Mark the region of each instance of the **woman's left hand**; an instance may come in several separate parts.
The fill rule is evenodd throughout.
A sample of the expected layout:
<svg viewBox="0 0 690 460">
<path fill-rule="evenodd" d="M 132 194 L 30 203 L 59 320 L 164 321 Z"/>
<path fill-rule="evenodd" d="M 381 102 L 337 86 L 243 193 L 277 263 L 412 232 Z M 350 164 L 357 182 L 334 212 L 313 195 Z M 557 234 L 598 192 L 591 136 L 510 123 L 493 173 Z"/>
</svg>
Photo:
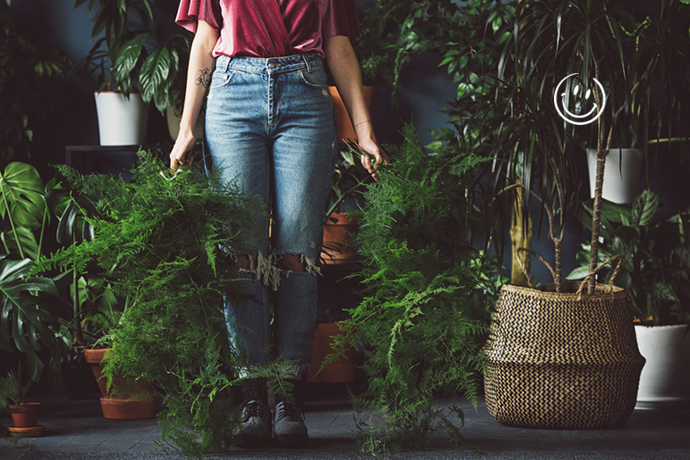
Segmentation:
<svg viewBox="0 0 690 460">
<path fill-rule="evenodd" d="M 362 165 L 372 176 L 374 180 L 378 180 L 378 176 L 374 171 L 380 166 L 389 164 L 390 160 L 386 153 L 381 148 L 375 139 L 370 137 L 359 138 L 358 145 L 370 155 L 366 155 L 362 154 L 360 160 Z M 372 156 L 374 161 L 372 163 Z"/>
</svg>

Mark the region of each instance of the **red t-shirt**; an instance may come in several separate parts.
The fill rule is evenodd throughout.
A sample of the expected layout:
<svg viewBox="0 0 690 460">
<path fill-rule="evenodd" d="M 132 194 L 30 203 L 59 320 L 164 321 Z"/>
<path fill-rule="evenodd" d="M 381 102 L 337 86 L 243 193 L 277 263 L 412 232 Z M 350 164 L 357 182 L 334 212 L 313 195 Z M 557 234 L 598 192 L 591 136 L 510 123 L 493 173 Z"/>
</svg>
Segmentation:
<svg viewBox="0 0 690 460">
<path fill-rule="evenodd" d="M 338 35 L 348 36 L 352 40 L 359 35 L 355 0 L 181 0 L 176 20 L 177 24 L 192 32 L 196 32 L 197 20 L 202 19 L 221 33 L 213 51 L 214 58 L 220 55 L 235 57 L 243 56 L 265 58 L 286 56 L 305 53 L 314 53 L 323 57 L 323 39 Z"/>
</svg>

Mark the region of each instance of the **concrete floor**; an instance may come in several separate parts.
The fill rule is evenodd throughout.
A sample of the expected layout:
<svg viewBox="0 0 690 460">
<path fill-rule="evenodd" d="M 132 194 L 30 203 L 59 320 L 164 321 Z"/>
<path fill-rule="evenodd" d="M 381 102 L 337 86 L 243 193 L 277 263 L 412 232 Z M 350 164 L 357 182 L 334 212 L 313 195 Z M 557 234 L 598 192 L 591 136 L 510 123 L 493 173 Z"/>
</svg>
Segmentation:
<svg viewBox="0 0 690 460">
<path fill-rule="evenodd" d="M 462 432 L 467 441 L 481 451 L 480 459 L 644 459 L 649 458 L 690 459 L 690 411 L 635 411 L 626 423 L 614 428 L 594 430 L 545 430 L 514 428 L 499 424 L 489 414 L 482 399 L 476 412 L 468 402 L 460 402 L 467 420 Z M 97 396 L 90 398 L 58 403 L 49 397 L 43 398 L 39 423 L 46 427 L 43 437 L 29 439 L 14 447 L 0 439 L 0 460 L 71 459 L 173 459 L 182 457 L 174 451 L 156 451 L 153 441 L 160 438 L 156 420 L 122 421 L 103 419 Z M 334 398 L 320 397 L 307 403 L 306 419 L 310 434 L 310 441 L 307 448 L 299 451 L 283 450 L 269 446 L 257 449 L 238 449 L 232 452 L 213 454 L 212 458 L 330 459 L 353 458 L 364 458 L 355 439 L 357 433 L 349 403 L 340 388 L 333 387 Z M 439 438 L 423 451 L 391 454 L 393 458 L 424 459 L 429 458 L 476 458 L 473 451 L 450 444 Z M 328 395 L 329 384 L 319 384 L 317 393 Z"/>
</svg>

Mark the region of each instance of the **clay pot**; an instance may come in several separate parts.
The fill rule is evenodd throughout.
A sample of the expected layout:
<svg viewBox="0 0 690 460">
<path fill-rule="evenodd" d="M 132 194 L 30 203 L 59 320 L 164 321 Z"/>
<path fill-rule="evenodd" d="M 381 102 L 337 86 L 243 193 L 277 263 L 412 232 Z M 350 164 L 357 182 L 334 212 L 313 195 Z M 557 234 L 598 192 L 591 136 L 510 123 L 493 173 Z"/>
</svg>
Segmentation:
<svg viewBox="0 0 690 460">
<path fill-rule="evenodd" d="M 356 135 L 346 108 L 338 92 L 336 87 L 332 86 L 329 89 L 333 100 L 334 110 L 334 114 L 337 124 L 338 142 L 341 143 L 349 139 L 356 140 Z M 373 109 L 376 97 L 376 87 L 372 86 L 364 86 L 364 91 L 365 103 L 370 113 L 374 110 Z"/>
<path fill-rule="evenodd" d="M 104 418 L 126 420 L 155 418 L 159 406 L 160 398 L 154 396 L 155 391 L 152 385 L 146 382 L 135 382 L 133 394 L 122 394 L 116 389 L 132 386 L 131 381 L 123 376 L 114 376 L 110 392 L 107 391 L 107 379 L 102 373 L 101 363 L 105 358 L 108 349 L 85 349 L 86 362 L 89 363 L 102 395 L 100 400 Z"/>
<path fill-rule="evenodd" d="M 350 238 L 349 233 L 355 233 L 358 228 L 358 224 L 348 220 L 346 213 L 333 213 L 332 217 L 336 218 L 339 222 L 335 223 L 329 220 L 325 223 L 322 250 L 322 259 L 325 264 L 344 264 L 353 263 L 357 260 L 357 255 L 354 248 L 345 244 Z"/>
<path fill-rule="evenodd" d="M 30 402 L 19 405 L 9 405 L 9 407 L 12 411 L 11 415 L 14 428 L 25 428 L 36 427 L 40 405 L 38 402 Z"/>
<path fill-rule="evenodd" d="M 334 352 L 332 347 L 333 341 L 332 337 L 337 335 L 340 331 L 339 323 L 318 324 L 316 328 L 314 345 L 310 367 L 306 379 L 309 382 L 334 383 L 346 383 L 354 381 L 356 368 L 354 361 L 354 351 L 351 347 L 347 350 L 345 359 L 341 359 L 329 365 L 319 372 L 326 357 Z"/>
</svg>

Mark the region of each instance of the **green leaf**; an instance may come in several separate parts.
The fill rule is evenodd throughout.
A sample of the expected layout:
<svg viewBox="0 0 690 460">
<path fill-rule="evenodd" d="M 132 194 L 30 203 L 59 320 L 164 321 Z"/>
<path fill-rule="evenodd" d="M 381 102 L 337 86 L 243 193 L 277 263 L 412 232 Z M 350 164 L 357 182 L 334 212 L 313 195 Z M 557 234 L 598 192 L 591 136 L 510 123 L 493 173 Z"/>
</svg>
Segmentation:
<svg viewBox="0 0 690 460">
<path fill-rule="evenodd" d="M 144 44 L 148 37 L 148 34 L 144 33 L 137 36 L 129 41 L 123 46 L 118 55 L 114 64 L 115 77 L 118 82 L 126 81 L 132 77 L 130 75 L 134 69 L 141 55 Z"/>
<path fill-rule="evenodd" d="M 157 108 L 163 113 L 167 105 L 168 96 L 167 98 L 168 91 L 172 82 L 168 77 L 171 72 L 171 58 L 170 53 L 167 48 L 162 47 L 155 50 L 146 58 L 142 66 L 139 83 L 143 100 L 148 103 L 151 99 L 155 99 Z"/>
<path fill-rule="evenodd" d="M 9 215 L 12 226 L 23 226 L 33 230 L 41 228 L 43 216 L 46 209 L 44 194 L 44 185 L 37 171 L 33 166 L 20 162 L 13 162 L 6 167 L 4 173 L 0 173 L 0 216 L 4 218 Z"/>
<path fill-rule="evenodd" d="M 19 260 L 9 260 L 4 256 L 0 256 L 0 338 L 0 346 L 5 350 L 11 352 L 21 352 L 40 351 L 54 342 L 54 334 L 48 326 L 59 327 L 58 320 L 46 310 L 43 305 L 45 299 L 37 296 L 41 293 L 57 297 L 58 292 L 52 279 L 39 277 L 28 277 L 29 271 L 34 262 L 29 259 Z"/>
<path fill-rule="evenodd" d="M 33 350 L 29 350 L 25 355 L 27 367 L 28 367 L 30 377 L 33 382 L 39 382 L 44 366 L 42 361 L 38 357 Z"/>
<path fill-rule="evenodd" d="M 589 268 L 586 266 L 581 266 L 576 268 L 567 275 L 566 280 L 580 280 L 585 278 L 589 273 Z"/>
<path fill-rule="evenodd" d="M 645 227 L 651 223 L 656 214 L 659 203 L 659 196 L 649 190 L 645 190 L 633 203 L 631 220 L 633 224 Z"/>
<path fill-rule="evenodd" d="M 653 290 L 653 296 L 659 300 L 671 301 L 674 302 L 679 302 L 679 300 L 671 285 L 662 282 L 654 283 Z"/>
</svg>

